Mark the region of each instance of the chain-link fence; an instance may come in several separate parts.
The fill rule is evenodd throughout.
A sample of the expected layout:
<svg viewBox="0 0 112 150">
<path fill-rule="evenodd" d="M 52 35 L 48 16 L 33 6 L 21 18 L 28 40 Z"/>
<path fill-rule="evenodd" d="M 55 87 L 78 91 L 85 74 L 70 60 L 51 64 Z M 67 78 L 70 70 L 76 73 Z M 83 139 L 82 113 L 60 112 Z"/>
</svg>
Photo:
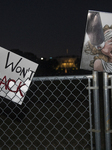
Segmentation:
<svg viewBox="0 0 112 150">
<path fill-rule="evenodd" d="M 34 78 L 32 83 L 27 93 L 22 105 L 19 105 L 13 102 L 2 97 L 0 99 L 0 148 L 3 150 L 19 150 L 17 149 L 24 150 L 28 149 L 31 150 L 81 150 L 83 149 L 88 150 L 92 149 L 93 144 L 92 143 L 92 132 L 90 132 L 92 129 L 92 122 L 91 115 L 92 117 L 91 108 L 91 91 L 86 89 L 91 83 L 91 76 L 64 76 L 56 77 L 42 77 Z"/>
</svg>

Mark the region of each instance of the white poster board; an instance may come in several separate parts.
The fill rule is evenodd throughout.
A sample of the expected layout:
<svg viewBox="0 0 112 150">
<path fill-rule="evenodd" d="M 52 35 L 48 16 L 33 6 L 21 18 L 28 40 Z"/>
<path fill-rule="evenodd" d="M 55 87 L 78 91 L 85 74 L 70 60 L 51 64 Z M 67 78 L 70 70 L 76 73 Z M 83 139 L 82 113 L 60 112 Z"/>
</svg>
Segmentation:
<svg viewBox="0 0 112 150">
<path fill-rule="evenodd" d="M 26 93 L 27 92 L 33 77 L 35 73 L 38 66 L 39 65 L 27 59 L 1 47 L 0 48 L 0 96 L 4 97 L 8 99 L 21 105 L 25 97 Z"/>
<path fill-rule="evenodd" d="M 93 70 L 97 71 L 102 72 L 112 73 L 112 13 L 96 11 L 92 10 L 89 10 L 87 16 L 87 20 L 86 25 L 84 42 L 83 47 L 81 63 L 80 68 L 82 69 L 89 70 Z"/>
</svg>

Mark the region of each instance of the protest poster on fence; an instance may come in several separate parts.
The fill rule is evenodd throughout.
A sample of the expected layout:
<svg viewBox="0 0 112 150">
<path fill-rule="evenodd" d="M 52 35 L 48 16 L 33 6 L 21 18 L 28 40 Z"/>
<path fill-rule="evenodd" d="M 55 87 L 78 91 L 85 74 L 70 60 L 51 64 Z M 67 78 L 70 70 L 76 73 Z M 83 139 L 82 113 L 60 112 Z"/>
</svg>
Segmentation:
<svg viewBox="0 0 112 150">
<path fill-rule="evenodd" d="M 21 105 L 25 97 L 26 93 L 27 92 L 34 75 L 38 66 L 39 65 L 27 59 L 1 47 L 0 48 L 0 96 L 4 97 L 8 99 Z"/>
<path fill-rule="evenodd" d="M 86 26 L 84 42 L 83 46 L 81 62 L 80 68 L 82 69 L 89 70 L 93 70 L 97 71 L 102 72 L 112 73 L 112 13 L 104 12 L 89 10 L 87 15 L 87 19 Z"/>
</svg>

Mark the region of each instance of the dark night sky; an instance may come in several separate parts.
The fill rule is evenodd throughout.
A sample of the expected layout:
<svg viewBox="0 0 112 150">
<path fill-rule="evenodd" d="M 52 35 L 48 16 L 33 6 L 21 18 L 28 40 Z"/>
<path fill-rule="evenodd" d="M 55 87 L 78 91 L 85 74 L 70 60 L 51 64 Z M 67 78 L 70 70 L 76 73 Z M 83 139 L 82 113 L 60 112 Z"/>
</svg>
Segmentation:
<svg viewBox="0 0 112 150">
<path fill-rule="evenodd" d="M 112 12 L 112 1 L 102 1 L 96 0 L 98 1 L 82 0 L 0 0 L 0 46 L 5 48 L 9 50 L 12 49 L 19 49 L 25 52 L 31 52 L 37 55 L 37 57 L 61 56 L 66 54 L 66 49 L 68 49 L 70 55 L 81 55 L 81 50 L 84 39 L 85 30 L 87 14 L 88 10 L 92 10 Z"/>
</svg>

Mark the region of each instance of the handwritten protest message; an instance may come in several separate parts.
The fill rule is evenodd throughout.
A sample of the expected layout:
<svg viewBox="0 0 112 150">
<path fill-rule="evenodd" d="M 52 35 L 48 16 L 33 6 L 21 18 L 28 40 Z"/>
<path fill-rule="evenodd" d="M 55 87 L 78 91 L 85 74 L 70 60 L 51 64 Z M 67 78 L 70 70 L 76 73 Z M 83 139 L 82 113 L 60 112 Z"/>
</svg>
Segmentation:
<svg viewBox="0 0 112 150">
<path fill-rule="evenodd" d="M 0 96 L 4 97 L 8 99 L 21 105 L 25 97 L 26 93 L 27 92 L 33 77 L 38 66 L 39 65 L 27 59 L 16 54 L 5 49 L 1 47 L 0 48 Z"/>
</svg>

